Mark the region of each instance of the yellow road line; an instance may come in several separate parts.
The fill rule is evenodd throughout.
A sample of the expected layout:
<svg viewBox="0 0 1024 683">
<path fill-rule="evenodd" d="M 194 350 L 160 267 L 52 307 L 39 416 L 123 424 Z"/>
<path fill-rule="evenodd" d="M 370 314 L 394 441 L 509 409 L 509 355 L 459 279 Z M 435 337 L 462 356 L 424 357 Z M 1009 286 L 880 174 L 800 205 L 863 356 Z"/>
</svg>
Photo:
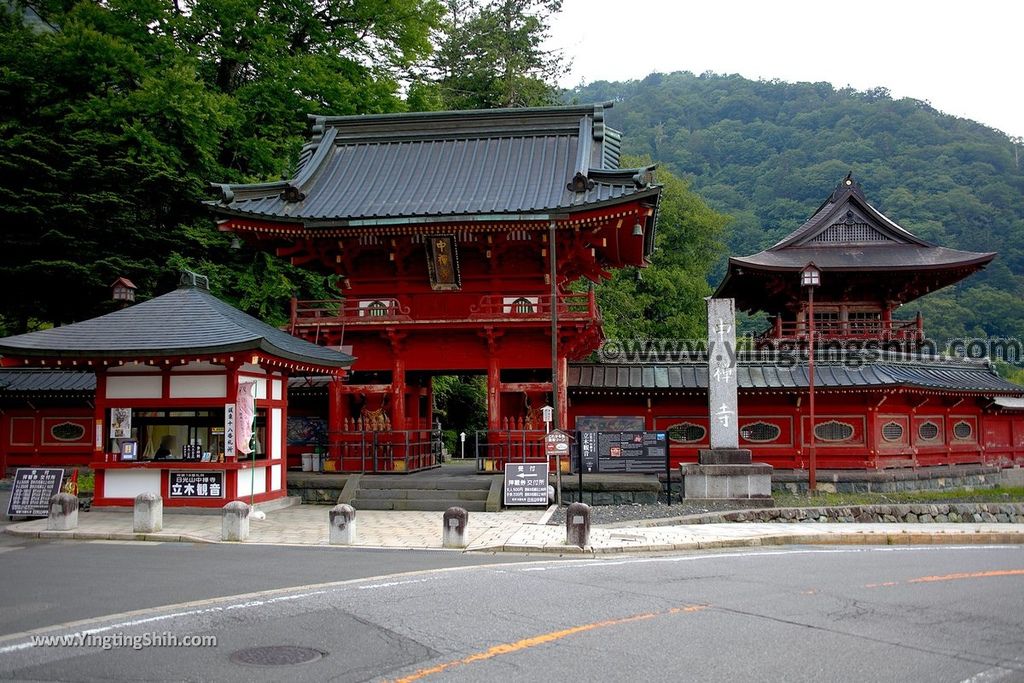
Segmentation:
<svg viewBox="0 0 1024 683">
<path fill-rule="evenodd" d="M 484 651 L 476 653 L 464 658 L 422 669 L 408 676 L 398 679 L 393 683 L 410 683 L 455 667 L 487 660 L 502 655 L 509 654 L 565 638 L 580 633 L 602 628 L 646 620 L 668 615 L 701 611 L 708 608 L 708 605 L 688 605 L 659 612 L 643 613 L 621 618 L 600 621 L 538 635 L 512 642 L 494 646 Z"/>
<path fill-rule="evenodd" d="M 966 572 L 932 576 L 927 576 L 909 579 L 902 583 L 910 584 L 927 583 L 977 578 L 984 578 L 1008 576 L 1017 576 L 1024 575 L 1024 569 L 1016 569 L 1012 570 L 995 570 L 975 572 Z M 863 587 L 868 588 L 888 587 L 900 585 L 901 582 L 895 581 L 867 584 Z"/>
<path fill-rule="evenodd" d="M 1015 570 L 998 570 L 967 573 L 957 573 L 941 576 L 927 576 L 908 580 L 908 583 L 923 583 L 975 578 L 982 578 L 1002 576 L 1011 576 L 1024 575 L 1024 569 L 1017 569 Z"/>
</svg>

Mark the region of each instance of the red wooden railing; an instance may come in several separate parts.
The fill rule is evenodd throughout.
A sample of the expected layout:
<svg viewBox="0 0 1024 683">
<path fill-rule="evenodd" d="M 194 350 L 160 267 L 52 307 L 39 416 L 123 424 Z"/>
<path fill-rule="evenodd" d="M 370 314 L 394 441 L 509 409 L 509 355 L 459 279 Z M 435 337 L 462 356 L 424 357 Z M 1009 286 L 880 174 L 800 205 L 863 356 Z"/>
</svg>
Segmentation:
<svg viewBox="0 0 1024 683">
<path fill-rule="evenodd" d="M 919 314 L 914 320 L 886 320 L 816 321 L 814 327 L 816 341 L 831 340 L 885 341 L 890 340 L 910 342 L 919 342 L 924 340 L 923 321 Z M 759 336 L 758 342 L 806 342 L 810 331 L 808 322 L 783 322 L 776 317 L 774 325 Z"/>
<path fill-rule="evenodd" d="M 411 320 L 409 307 L 395 298 L 353 299 L 291 301 L 291 332 L 300 327 L 332 325 L 367 325 Z M 526 295 L 522 296 L 496 295 L 485 295 L 469 307 L 465 317 L 473 319 L 499 319 L 510 322 L 517 321 L 543 320 L 551 317 L 551 295 Z M 585 293 L 569 293 L 558 296 L 558 317 L 568 320 L 589 320 L 598 318 L 599 314 L 593 290 Z"/>
</svg>

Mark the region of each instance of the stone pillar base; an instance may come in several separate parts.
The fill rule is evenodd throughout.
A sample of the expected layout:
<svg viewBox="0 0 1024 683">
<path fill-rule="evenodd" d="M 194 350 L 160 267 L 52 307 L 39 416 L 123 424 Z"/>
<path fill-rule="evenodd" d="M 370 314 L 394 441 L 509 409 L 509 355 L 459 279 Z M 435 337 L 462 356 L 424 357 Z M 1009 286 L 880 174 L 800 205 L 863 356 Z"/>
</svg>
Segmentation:
<svg viewBox="0 0 1024 683">
<path fill-rule="evenodd" d="M 772 466 L 761 463 L 749 464 L 689 464 L 680 466 L 684 484 L 684 498 L 689 499 L 771 499 Z"/>
<path fill-rule="evenodd" d="M 733 448 L 714 448 L 710 449 L 700 449 L 698 452 L 698 462 L 702 465 L 750 465 L 752 462 L 752 454 L 749 449 Z"/>
</svg>

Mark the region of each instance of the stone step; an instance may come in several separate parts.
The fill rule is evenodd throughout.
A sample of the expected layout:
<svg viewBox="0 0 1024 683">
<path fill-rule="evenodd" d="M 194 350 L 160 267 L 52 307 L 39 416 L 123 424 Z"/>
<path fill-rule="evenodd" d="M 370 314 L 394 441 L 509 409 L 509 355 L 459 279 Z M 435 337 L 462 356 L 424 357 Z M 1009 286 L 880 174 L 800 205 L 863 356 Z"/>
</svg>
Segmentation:
<svg viewBox="0 0 1024 683">
<path fill-rule="evenodd" d="M 360 489 L 409 489 L 432 490 L 489 490 L 492 476 L 426 479 L 407 476 L 365 475 L 360 479 Z"/>
<path fill-rule="evenodd" d="M 356 498 L 373 499 L 440 499 L 463 500 L 486 500 L 490 489 L 454 490 L 414 489 L 378 489 L 361 487 Z"/>
<path fill-rule="evenodd" d="M 470 512 L 485 512 L 486 501 L 482 500 L 416 499 L 391 499 L 369 498 L 356 498 L 351 505 L 356 509 L 361 510 L 431 511 L 444 511 L 453 506 L 461 507 Z"/>
</svg>

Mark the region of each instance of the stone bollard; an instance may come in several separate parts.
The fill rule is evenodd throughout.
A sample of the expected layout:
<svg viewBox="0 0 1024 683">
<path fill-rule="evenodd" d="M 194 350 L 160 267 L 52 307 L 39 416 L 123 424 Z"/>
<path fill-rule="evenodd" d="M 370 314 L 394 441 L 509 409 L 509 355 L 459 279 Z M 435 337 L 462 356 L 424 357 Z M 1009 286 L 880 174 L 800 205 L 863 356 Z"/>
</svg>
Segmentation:
<svg viewBox="0 0 1024 683">
<path fill-rule="evenodd" d="M 466 539 L 466 535 L 468 523 L 468 513 L 464 508 L 458 507 L 450 507 L 445 512 L 443 516 L 443 547 L 448 548 L 465 548 L 468 544 Z"/>
<path fill-rule="evenodd" d="M 133 532 L 138 533 L 150 533 L 162 531 L 163 506 L 162 497 L 155 493 L 147 492 L 138 495 L 135 499 L 133 514 Z"/>
<path fill-rule="evenodd" d="M 355 543 L 356 535 L 356 511 L 350 504 L 338 504 L 329 511 L 329 545 L 350 545 Z"/>
<path fill-rule="evenodd" d="M 49 511 L 47 525 L 47 530 L 54 531 L 63 531 L 76 529 L 78 525 L 78 496 L 66 493 L 59 493 L 52 496 L 49 501 Z"/>
<path fill-rule="evenodd" d="M 567 536 L 566 545 L 575 545 L 581 548 L 587 547 L 589 540 L 589 536 L 591 524 L 590 506 L 586 504 L 577 502 L 569 505 L 566 514 L 566 532 Z"/>
<path fill-rule="evenodd" d="M 250 506 L 240 501 L 234 501 L 225 505 L 222 509 L 222 541 L 246 541 L 249 535 L 249 522 Z"/>
</svg>

